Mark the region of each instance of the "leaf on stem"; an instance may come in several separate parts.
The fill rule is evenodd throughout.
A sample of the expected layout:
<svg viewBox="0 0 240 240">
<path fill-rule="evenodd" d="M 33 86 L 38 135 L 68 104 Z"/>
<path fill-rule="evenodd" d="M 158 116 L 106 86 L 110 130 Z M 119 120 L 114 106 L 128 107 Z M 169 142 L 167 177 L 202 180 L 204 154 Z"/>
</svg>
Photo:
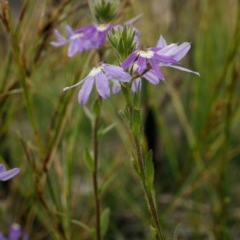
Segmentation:
<svg viewBox="0 0 240 240">
<path fill-rule="evenodd" d="M 156 239 L 157 233 L 156 228 L 154 228 L 151 224 L 150 229 L 151 240 L 152 239 Z"/>
<path fill-rule="evenodd" d="M 100 198 L 103 194 L 104 194 L 106 190 L 115 179 L 116 178 L 116 174 L 113 175 L 103 183 L 99 186 L 99 191 L 98 193 Z"/>
<path fill-rule="evenodd" d="M 102 237 L 104 238 L 105 235 L 107 231 L 109 223 L 110 211 L 110 209 L 109 208 L 105 208 L 102 212 L 101 217 L 101 229 Z"/>
<path fill-rule="evenodd" d="M 133 167 L 135 171 L 138 175 L 141 180 L 142 178 L 142 177 L 138 163 L 136 159 L 137 158 L 133 156 L 133 158 L 131 160 Z"/>
<path fill-rule="evenodd" d="M 81 221 L 72 219 L 71 222 L 76 225 L 79 226 L 84 229 L 88 231 L 88 232 L 93 234 L 94 233 L 94 229 L 88 226 L 82 222 Z"/>
<path fill-rule="evenodd" d="M 85 149 L 85 157 L 84 157 L 86 165 L 87 165 L 88 168 L 92 173 L 94 169 L 94 163 L 93 158 L 91 154 L 88 149 Z"/>
<path fill-rule="evenodd" d="M 110 125 L 103 129 L 100 129 L 98 132 L 98 137 L 99 139 L 105 135 L 113 129 L 116 125 L 116 123 L 114 123 Z"/>
<path fill-rule="evenodd" d="M 154 169 L 152 155 L 153 155 L 151 150 L 150 150 L 147 155 L 145 159 L 145 171 L 146 181 L 146 185 L 148 189 L 149 190 L 151 191 L 153 187 L 154 175 Z"/>
<path fill-rule="evenodd" d="M 94 117 L 90 110 L 86 107 L 83 107 L 83 109 L 88 119 L 92 122 L 93 122 Z"/>
</svg>

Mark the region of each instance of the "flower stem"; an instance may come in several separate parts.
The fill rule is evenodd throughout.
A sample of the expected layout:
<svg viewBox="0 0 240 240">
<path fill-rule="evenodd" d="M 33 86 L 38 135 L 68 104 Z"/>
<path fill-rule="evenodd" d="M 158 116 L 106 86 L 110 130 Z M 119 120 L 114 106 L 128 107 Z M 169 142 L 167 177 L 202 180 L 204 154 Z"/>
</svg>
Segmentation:
<svg viewBox="0 0 240 240">
<path fill-rule="evenodd" d="M 139 140 L 137 137 L 134 137 L 134 142 L 137 154 L 137 161 L 139 165 L 140 173 L 141 175 L 140 180 L 144 190 L 146 199 L 150 213 L 153 225 L 156 231 L 157 235 L 157 239 L 162 240 L 164 240 L 163 234 L 161 228 L 158 216 L 158 214 L 154 199 L 154 193 L 153 195 L 154 188 L 152 185 L 150 190 L 149 186 L 148 188 L 147 186 L 145 172 L 145 167 L 142 150 Z"/>
<path fill-rule="evenodd" d="M 126 111 L 129 117 L 126 117 L 132 140 L 133 147 L 135 151 L 135 156 L 137 167 L 137 172 L 142 186 L 145 194 L 145 197 L 151 217 L 151 221 L 154 228 L 156 232 L 156 239 L 160 240 L 164 240 L 164 237 L 161 228 L 156 205 L 154 199 L 154 188 L 153 183 L 149 184 L 146 174 L 145 168 L 146 168 L 145 164 L 146 158 L 145 160 L 145 155 L 143 151 L 143 146 L 141 145 L 141 141 L 143 133 L 142 128 L 141 114 L 137 114 L 138 118 L 134 117 L 134 112 L 139 111 L 140 107 L 135 107 L 129 91 L 126 87 L 123 95 L 125 99 L 128 111 Z M 153 159 L 146 159 L 151 161 Z"/>
<path fill-rule="evenodd" d="M 100 116 L 100 111 L 98 111 L 95 116 L 94 122 L 93 125 L 93 154 L 94 168 L 92 173 L 93 183 L 94 197 L 95 203 L 96 217 L 95 222 L 96 220 L 96 238 L 97 240 L 101 240 L 101 222 L 100 218 L 101 214 L 100 201 L 98 187 L 98 162 L 99 158 L 98 154 L 99 150 L 98 133 L 99 122 Z M 101 103 L 101 99 L 99 99 L 99 106 Z"/>
</svg>

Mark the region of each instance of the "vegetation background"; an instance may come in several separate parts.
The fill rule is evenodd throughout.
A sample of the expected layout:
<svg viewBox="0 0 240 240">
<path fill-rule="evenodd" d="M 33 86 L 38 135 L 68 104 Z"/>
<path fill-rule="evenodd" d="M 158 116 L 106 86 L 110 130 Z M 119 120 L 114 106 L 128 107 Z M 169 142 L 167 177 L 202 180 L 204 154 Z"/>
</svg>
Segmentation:
<svg viewBox="0 0 240 240">
<path fill-rule="evenodd" d="M 171 69 L 164 69 L 167 81 L 160 83 L 157 87 L 145 86 L 143 95 L 146 141 L 154 152 L 156 197 L 164 230 L 170 240 L 175 234 L 176 239 L 240 239 L 240 78 L 240 4 L 238 0 L 148 0 L 121 0 L 120 11 L 116 22 L 124 22 L 143 12 L 143 16 L 136 26 L 140 31 L 142 44 L 154 47 L 161 33 L 169 42 L 192 42 L 192 49 L 181 65 L 201 73 L 201 78 Z M 53 48 L 49 42 L 54 39 L 53 29 L 58 28 L 62 33 L 66 24 L 76 28 L 93 21 L 86 0 L 63 0 L 9 1 L 9 13 L 5 1 L 1 0 L 0 9 L 1 20 L 0 32 L 0 161 L 11 167 L 19 166 L 22 173 L 10 181 L 0 183 L 0 230 L 5 233 L 12 222 L 18 222 L 33 240 L 54 239 L 91 239 L 87 227 L 94 224 L 94 208 L 90 175 L 84 160 L 84 149 L 91 144 L 90 123 L 83 108 L 77 104 L 76 97 L 77 90 L 62 93 L 63 87 L 68 86 L 84 77 L 92 67 L 94 50 L 68 58 L 66 48 Z M 108 181 L 108 186 L 103 196 L 102 205 L 111 209 L 110 221 L 106 239 L 149 239 L 147 224 L 147 213 L 141 188 L 137 186 L 136 177 L 132 171 L 128 135 L 118 113 L 123 104 L 117 94 L 104 101 L 102 125 L 106 126 L 116 122 L 115 128 L 102 138 L 101 147 L 100 173 L 102 182 Z"/>
</svg>

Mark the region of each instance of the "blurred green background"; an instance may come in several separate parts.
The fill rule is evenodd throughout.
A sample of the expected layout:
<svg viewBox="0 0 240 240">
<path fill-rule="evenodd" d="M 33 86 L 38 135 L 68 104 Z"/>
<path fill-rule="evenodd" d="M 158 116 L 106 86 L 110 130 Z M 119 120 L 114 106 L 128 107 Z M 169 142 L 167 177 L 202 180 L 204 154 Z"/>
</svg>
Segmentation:
<svg viewBox="0 0 240 240">
<path fill-rule="evenodd" d="M 164 232 L 171 239 L 203 239 L 240 239 L 240 97 L 240 4 L 238 0 L 138 0 L 125 0 L 120 2 L 120 9 L 117 22 L 125 22 L 142 12 L 143 16 L 135 25 L 140 31 L 140 41 L 145 46 L 154 46 L 160 35 L 164 36 L 168 43 L 192 42 L 192 47 L 188 56 L 183 59 L 181 65 L 200 73 L 200 77 L 168 68 L 162 68 L 167 80 L 156 86 L 144 85 L 143 98 L 146 140 L 154 152 L 156 197 Z M 90 226 L 94 224 L 94 212 L 91 177 L 84 160 L 84 151 L 91 143 L 91 126 L 83 107 L 79 106 L 76 99 L 77 89 L 63 93 L 62 89 L 83 78 L 94 65 L 95 53 L 91 51 L 68 58 L 66 47 L 54 48 L 49 44 L 54 38 L 53 29 L 57 27 L 63 34 L 66 23 L 75 28 L 93 21 L 86 1 L 51 0 L 45 1 L 10 1 L 9 15 L 4 25 L 4 1 L 1 0 L 0 12 L 2 20 L 0 27 L 0 161 L 11 167 L 20 166 L 21 174 L 9 182 L 0 182 L 0 230 L 6 232 L 11 222 L 18 222 L 29 235 L 31 239 L 91 239 L 88 231 L 78 220 Z M 124 106 L 120 95 L 114 95 L 104 101 L 101 123 L 103 127 L 116 122 L 116 127 L 102 139 L 100 150 L 100 167 L 101 183 L 109 180 L 109 184 L 103 196 L 102 206 L 111 208 L 110 222 L 106 240 L 134 239 L 150 239 L 147 226 L 147 210 L 144 204 L 144 196 L 133 172 L 130 159 L 131 151 L 127 132 L 118 112 Z"/>
</svg>

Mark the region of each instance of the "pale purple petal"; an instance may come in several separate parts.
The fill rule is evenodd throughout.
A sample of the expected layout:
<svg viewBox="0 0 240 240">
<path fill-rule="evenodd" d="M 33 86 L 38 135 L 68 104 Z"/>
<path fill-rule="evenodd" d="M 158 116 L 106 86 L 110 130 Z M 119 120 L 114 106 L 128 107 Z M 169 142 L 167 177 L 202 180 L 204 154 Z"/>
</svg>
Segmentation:
<svg viewBox="0 0 240 240">
<path fill-rule="evenodd" d="M 95 76 L 96 82 L 95 80 L 97 91 L 102 98 L 106 98 L 110 96 L 110 90 L 108 81 L 107 77 L 102 73 L 104 72 L 100 72 Z"/>
<path fill-rule="evenodd" d="M 136 62 L 136 63 L 138 67 L 138 73 L 140 74 L 144 73 L 143 72 L 146 68 L 146 58 L 139 56 Z"/>
<path fill-rule="evenodd" d="M 173 43 L 174 44 L 170 44 L 159 50 L 156 52 L 160 55 L 167 56 L 173 56 L 175 54 L 176 50 L 178 47 L 178 45 Z"/>
<path fill-rule="evenodd" d="M 162 79 L 163 81 L 165 79 L 163 74 L 160 69 L 160 68 L 157 64 L 154 59 L 149 59 L 149 62 L 152 68 L 155 72 L 158 78 Z"/>
<path fill-rule="evenodd" d="M 186 68 L 180 66 L 167 64 L 165 64 L 161 66 L 165 66 L 170 67 L 177 69 L 179 69 L 179 70 L 191 73 L 195 74 L 199 76 L 200 76 L 199 72 L 196 72 Z"/>
<path fill-rule="evenodd" d="M 132 91 L 135 92 L 139 91 L 141 88 L 142 83 L 141 82 L 141 78 L 137 78 L 133 80 L 131 88 Z"/>
<path fill-rule="evenodd" d="M 50 44 L 56 47 L 61 46 L 67 43 L 67 40 L 61 35 L 57 29 L 54 29 L 54 33 L 56 38 L 57 38 L 57 41 L 51 41 L 51 42 Z"/>
<path fill-rule="evenodd" d="M 72 28 L 68 25 L 65 27 L 66 34 L 68 38 L 69 38 L 75 34 L 75 33 Z"/>
<path fill-rule="evenodd" d="M 7 170 L 5 166 L 6 165 L 0 164 L 0 173 L 6 171 Z"/>
<path fill-rule="evenodd" d="M 166 47 L 167 45 L 166 41 L 165 40 L 162 35 L 161 35 L 157 43 L 157 47 L 162 48 Z"/>
<path fill-rule="evenodd" d="M 97 38 L 96 45 L 98 49 L 103 43 L 105 39 L 106 33 L 104 32 L 99 32 Z"/>
<path fill-rule="evenodd" d="M 83 85 L 80 91 L 79 92 L 78 97 L 78 101 L 81 105 L 85 105 L 87 101 L 92 90 L 94 81 L 94 77 L 92 76 L 87 76 L 84 81 L 83 84 Z"/>
<path fill-rule="evenodd" d="M 137 56 L 137 52 L 136 51 L 132 53 L 122 62 L 122 64 L 121 65 L 123 69 L 125 69 L 131 65 L 133 63 Z"/>
<path fill-rule="evenodd" d="M 191 47 L 190 43 L 186 42 L 183 43 L 178 46 L 177 44 L 171 44 L 167 45 L 166 42 L 162 36 L 161 36 L 159 40 L 158 39 L 157 47 L 158 47 L 162 48 L 158 51 L 158 54 L 166 56 L 170 56 L 174 58 L 177 61 L 181 60 L 187 53 Z"/>
<path fill-rule="evenodd" d="M 79 48 L 78 41 L 74 40 L 70 42 L 68 49 L 68 56 L 71 57 L 76 53 L 78 52 Z"/>
<path fill-rule="evenodd" d="M 75 33 L 82 33 L 95 32 L 96 30 L 95 24 L 89 24 L 91 25 L 86 25 L 79 28 L 75 30 Z"/>
<path fill-rule="evenodd" d="M 185 43 L 180 44 L 177 49 L 176 48 L 174 55 L 173 53 L 173 58 L 177 61 L 181 60 L 187 53 L 190 49 L 191 48 L 191 44 L 187 42 L 183 42 Z"/>
<path fill-rule="evenodd" d="M 112 92 L 115 94 L 119 92 L 121 88 L 118 84 L 113 83 L 112 88 Z"/>
<path fill-rule="evenodd" d="M 181 60 L 187 53 L 191 47 L 190 43 L 185 42 L 179 45 L 175 44 L 171 44 L 160 50 L 158 52 L 159 55 L 167 56 L 171 57 L 177 61 Z"/>
<path fill-rule="evenodd" d="M 64 91 L 68 90 L 77 86 L 81 85 L 89 76 L 86 77 L 86 78 L 75 84 L 71 86 L 66 87 L 62 90 Z"/>
<path fill-rule="evenodd" d="M 16 175 L 20 172 L 20 169 L 18 168 L 14 168 L 9 170 L 1 172 L 0 173 L 0 181 L 4 181 L 8 180 Z"/>
<path fill-rule="evenodd" d="M 113 79 L 115 79 L 122 82 L 128 82 L 132 79 L 131 78 L 130 74 L 126 73 L 123 69 L 123 68 L 118 66 L 107 64 L 103 64 L 103 66 L 102 67 L 105 72 L 106 75 Z"/>
<path fill-rule="evenodd" d="M 143 75 L 143 76 L 146 80 L 155 85 L 159 83 L 159 78 L 153 70 L 150 70 Z M 162 77 L 161 80 L 164 80 Z"/>
<path fill-rule="evenodd" d="M 154 58 L 160 62 L 165 63 L 176 63 L 177 61 L 171 57 L 157 54 L 158 53 L 154 53 Z"/>
</svg>

